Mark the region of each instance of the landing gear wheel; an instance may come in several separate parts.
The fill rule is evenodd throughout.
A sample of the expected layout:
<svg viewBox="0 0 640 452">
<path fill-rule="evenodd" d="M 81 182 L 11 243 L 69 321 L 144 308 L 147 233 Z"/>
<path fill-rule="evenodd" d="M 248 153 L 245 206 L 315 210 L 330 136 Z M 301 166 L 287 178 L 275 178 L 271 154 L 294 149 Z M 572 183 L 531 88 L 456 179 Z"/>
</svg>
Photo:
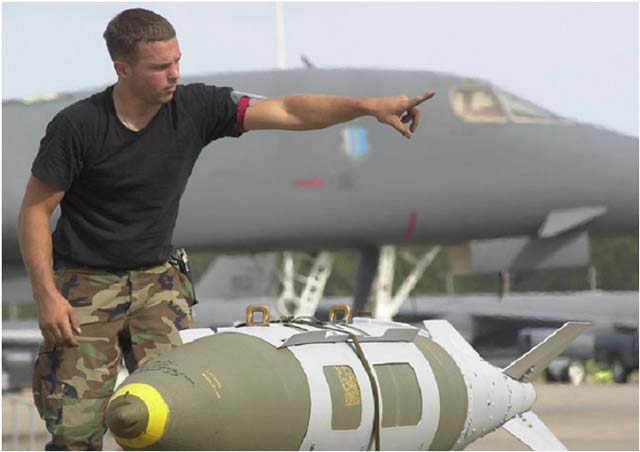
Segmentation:
<svg viewBox="0 0 640 452">
<path fill-rule="evenodd" d="M 572 385 L 577 386 L 581 384 L 585 381 L 586 375 L 586 369 L 584 363 L 576 360 L 571 362 L 567 368 L 567 372 L 568 380 Z"/>
<path fill-rule="evenodd" d="M 556 376 L 548 369 L 546 369 L 544 373 L 546 382 L 550 383 L 555 382 L 557 381 Z"/>
<path fill-rule="evenodd" d="M 620 360 L 616 359 L 611 363 L 611 368 L 613 372 L 613 378 L 616 383 L 626 383 L 628 378 L 629 373 L 624 367 Z"/>
</svg>

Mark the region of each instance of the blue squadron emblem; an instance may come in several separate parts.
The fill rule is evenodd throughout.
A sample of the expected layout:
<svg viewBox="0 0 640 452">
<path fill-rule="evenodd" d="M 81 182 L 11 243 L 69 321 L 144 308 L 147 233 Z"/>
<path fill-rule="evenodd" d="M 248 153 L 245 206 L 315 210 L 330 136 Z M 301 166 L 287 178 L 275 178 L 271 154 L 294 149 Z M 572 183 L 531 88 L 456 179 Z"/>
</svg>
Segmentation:
<svg viewBox="0 0 640 452">
<path fill-rule="evenodd" d="M 348 126 L 343 128 L 341 131 L 341 148 L 348 156 L 355 160 L 361 159 L 367 155 L 369 151 L 368 133 L 366 129 L 361 127 Z"/>
</svg>

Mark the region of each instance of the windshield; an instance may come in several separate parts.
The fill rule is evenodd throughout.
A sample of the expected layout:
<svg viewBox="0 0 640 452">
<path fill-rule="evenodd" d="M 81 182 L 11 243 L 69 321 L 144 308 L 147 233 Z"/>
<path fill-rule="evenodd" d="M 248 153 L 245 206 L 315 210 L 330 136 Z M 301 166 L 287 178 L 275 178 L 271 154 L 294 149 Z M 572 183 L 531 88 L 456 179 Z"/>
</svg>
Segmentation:
<svg viewBox="0 0 640 452">
<path fill-rule="evenodd" d="M 454 113 L 466 121 L 475 122 L 495 122 L 502 123 L 507 122 L 507 117 L 502 109 L 500 103 L 489 86 L 465 86 L 456 88 L 451 95 L 451 102 Z"/>
<path fill-rule="evenodd" d="M 548 111 L 510 93 L 497 89 L 496 92 L 509 112 L 511 119 L 517 122 L 546 122 L 558 120 L 561 118 Z"/>
<path fill-rule="evenodd" d="M 520 123 L 552 123 L 567 122 L 564 119 L 526 100 L 507 92 L 485 84 L 460 86 L 453 89 L 450 94 L 452 108 L 455 114 L 468 122 L 499 123 L 505 123 L 509 121 Z"/>
</svg>

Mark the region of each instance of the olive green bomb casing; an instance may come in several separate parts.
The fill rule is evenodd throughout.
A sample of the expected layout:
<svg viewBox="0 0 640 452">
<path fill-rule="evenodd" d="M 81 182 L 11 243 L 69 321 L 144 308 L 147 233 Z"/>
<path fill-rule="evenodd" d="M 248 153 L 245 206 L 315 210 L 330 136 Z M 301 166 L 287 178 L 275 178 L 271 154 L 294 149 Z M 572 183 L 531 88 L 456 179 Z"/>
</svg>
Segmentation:
<svg viewBox="0 0 640 452">
<path fill-rule="evenodd" d="M 114 395 L 107 410 L 107 422 L 118 443 L 127 449 L 144 450 L 266 450 L 296 449 L 304 437 L 308 424 L 310 408 L 309 388 L 305 374 L 291 352 L 286 349 L 277 349 L 264 341 L 242 334 L 221 334 L 203 338 L 175 349 L 134 372 Z M 148 427 L 142 431 L 137 428 L 130 432 L 121 426 L 127 416 L 131 416 L 128 423 L 145 423 L 144 419 L 149 418 Z M 125 409 L 124 404 L 137 405 L 140 413 L 117 415 Z"/>
<path fill-rule="evenodd" d="M 548 339 L 503 370 L 485 362 L 447 321 L 425 321 L 422 329 L 399 323 L 357 317 L 350 323 L 321 323 L 302 320 L 264 325 L 221 328 L 215 333 L 208 328 L 181 331 L 185 344 L 151 361 L 128 377 L 112 397 L 106 412 L 106 422 L 117 442 L 128 450 L 461 450 L 476 439 L 503 425 L 519 439 L 535 449 L 560 450 L 564 447 L 530 410 L 535 400 L 535 392 L 529 380 L 585 328 L 585 324 L 569 323 L 550 335 Z M 523 423 L 533 426 L 527 430 L 520 427 Z"/>
</svg>

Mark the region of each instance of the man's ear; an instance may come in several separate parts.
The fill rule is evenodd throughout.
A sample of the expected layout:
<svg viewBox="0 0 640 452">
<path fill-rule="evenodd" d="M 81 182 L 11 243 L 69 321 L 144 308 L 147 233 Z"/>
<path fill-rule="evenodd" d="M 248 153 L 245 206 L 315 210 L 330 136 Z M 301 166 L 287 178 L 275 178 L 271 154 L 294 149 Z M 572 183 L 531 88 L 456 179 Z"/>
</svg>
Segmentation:
<svg viewBox="0 0 640 452">
<path fill-rule="evenodd" d="M 131 65 L 124 61 L 120 60 L 116 60 L 113 64 L 116 72 L 119 78 L 123 78 L 124 79 L 129 78 L 132 72 L 132 70 Z"/>
</svg>

